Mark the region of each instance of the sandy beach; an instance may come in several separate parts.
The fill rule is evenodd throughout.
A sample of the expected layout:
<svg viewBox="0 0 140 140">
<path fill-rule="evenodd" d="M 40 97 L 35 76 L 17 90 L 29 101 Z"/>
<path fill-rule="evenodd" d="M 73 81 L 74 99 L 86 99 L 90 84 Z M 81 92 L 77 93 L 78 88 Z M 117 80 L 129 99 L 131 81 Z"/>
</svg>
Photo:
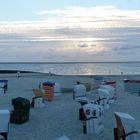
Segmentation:
<svg viewBox="0 0 140 140">
<path fill-rule="evenodd" d="M 51 76 L 47 74 L 24 73 L 18 78 L 16 74 L 1 74 L 0 79 L 8 79 L 8 90 L 5 94 L 1 93 L 0 100 L 0 109 L 7 109 L 12 110 L 11 99 L 18 97 L 23 97 L 28 99 L 31 101 L 34 96 L 32 89 L 34 88 L 38 88 L 40 82 L 48 81 L 46 80 L 57 82 L 60 84 L 63 89 L 63 91 L 60 96 L 55 96 L 52 102 L 45 101 L 45 107 L 39 108 L 30 108 L 30 114 L 29 121 L 25 123 L 21 124 L 16 124 L 10 123 L 9 129 L 8 140 L 53 140 L 61 136 L 65 135 L 72 140 L 113 140 L 113 129 L 115 126 L 115 120 L 113 112 L 117 111 L 124 112 L 128 113 L 134 117 L 140 125 L 140 107 L 139 109 L 140 98 L 137 94 L 133 94 L 125 92 L 123 79 L 134 78 L 140 79 L 140 76 L 130 76 L 126 75 L 112 76 L 103 76 L 107 79 L 112 80 L 116 80 L 117 84 L 116 88 L 118 97 L 117 101 L 113 104 L 111 104 L 110 109 L 104 112 L 103 124 L 105 129 L 100 135 L 87 134 L 83 134 L 83 130 L 82 123 L 79 119 L 78 113 L 80 105 L 77 101 L 73 100 L 73 96 L 72 91 L 65 92 L 66 89 L 72 89 L 75 81 L 79 80 L 85 82 L 92 83 L 94 88 L 95 80 L 92 76 L 60 76 L 55 75 Z M 93 94 L 96 94 L 96 91 L 93 91 L 89 96 L 91 99 Z"/>
</svg>

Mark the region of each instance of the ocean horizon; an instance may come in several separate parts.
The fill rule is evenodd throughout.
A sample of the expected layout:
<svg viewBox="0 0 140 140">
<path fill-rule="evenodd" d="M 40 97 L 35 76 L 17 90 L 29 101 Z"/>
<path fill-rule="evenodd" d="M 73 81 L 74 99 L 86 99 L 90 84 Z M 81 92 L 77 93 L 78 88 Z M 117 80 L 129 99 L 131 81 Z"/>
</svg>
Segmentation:
<svg viewBox="0 0 140 140">
<path fill-rule="evenodd" d="M 69 62 L 65 61 L 60 61 L 56 62 L 52 61 L 51 63 L 51 61 L 45 62 L 38 62 L 32 61 L 34 62 L 30 61 L 26 62 L 25 60 L 25 62 L 23 61 L 21 62 L 0 62 L 0 64 L 60 64 L 75 63 L 140 63 L 140 61 L 84 61 L 86 62 L 82 61 L 67 61 Z"/>
<path fill-rule="evenodd" d="M 45 73 L 51 73 L 61 75 L 122 75 L 120 74 L 129 75 L 139 75 L 140 73 L 140 62 L 130 62 L 126 61 L 128 62 L 0 62 L 0 70 L 12 70 L 29 71 Z"/>
</svg>

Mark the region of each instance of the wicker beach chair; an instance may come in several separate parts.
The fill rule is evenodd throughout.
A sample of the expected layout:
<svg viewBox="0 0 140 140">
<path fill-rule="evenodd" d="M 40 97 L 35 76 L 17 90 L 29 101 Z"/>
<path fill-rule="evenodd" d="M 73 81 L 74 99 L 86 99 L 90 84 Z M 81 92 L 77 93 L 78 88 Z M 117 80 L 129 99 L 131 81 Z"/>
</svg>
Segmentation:
<svg viewBox="0 0 140 140">
<path fill-rule="evenodd" d="M 132 130 L 128 132 L 126 132 L 125 128 L 121 119 L 116 113 L 114 113 L 116 121 L 116 124 L 117 126 L 118 127 L 114 128 L 114 140 L 126 140 L 130 139 L 133 140 L 137 140 L 140 138 L 140 135 L 138 135 L 139 133 L 140 134 L 139 132 L 135 130 Z M 126 113 L 122 113 L 127 116 L 128 115 L 130 115 Z M 137 134 L 137 138 L 138 136 L 138 139 L 134 136 L 135 135 Z M 132 134 L 133 136 L 131 137 Z"/>
<path fill-rule="evenodd" d="M 30 100 L 26 99 L 27 98 L 18 97 L 11 100 L 12 101 L 13 109 L 10 114 L 10 121 L 11 123 L 20 124 L 27 122 L 29 120 L 30 112 Z"/>
<path fill-rule="evenodd" d="M 43 99 L 44 97 L 44 93 L 39 89 L 32 89 L 33 93 L 34 93 L 35 97 L 42 96 Z"/>
</svg>

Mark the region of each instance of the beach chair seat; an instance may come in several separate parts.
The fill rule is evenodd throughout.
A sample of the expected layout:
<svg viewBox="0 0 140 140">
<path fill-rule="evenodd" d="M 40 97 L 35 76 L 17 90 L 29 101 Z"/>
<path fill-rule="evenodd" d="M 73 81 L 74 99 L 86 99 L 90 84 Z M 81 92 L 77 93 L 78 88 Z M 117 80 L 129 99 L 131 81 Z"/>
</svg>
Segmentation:
<svg viewBox="0 0 140 140">
<path fill-rule="evenodd" d="M 32 89 L 33 93 L 34 93 L 35 97 L 40 97 L 41 96 L 44 100 L 45 98 L 45 94 L 41 91 L 43 90 L 37 89 Z"/>
<path fill-rule="evenodd" d="M 140 135 L 137 134 L 140 134 L 137 130 L 136 127 L 136 120 L 130 115 L 126 113 L 118 112 L 114 112 L 115 117 L 116 121 L 116 126 L 118 127 L 114 128 L 114 140 L 140 140 Z"/>
</svg>

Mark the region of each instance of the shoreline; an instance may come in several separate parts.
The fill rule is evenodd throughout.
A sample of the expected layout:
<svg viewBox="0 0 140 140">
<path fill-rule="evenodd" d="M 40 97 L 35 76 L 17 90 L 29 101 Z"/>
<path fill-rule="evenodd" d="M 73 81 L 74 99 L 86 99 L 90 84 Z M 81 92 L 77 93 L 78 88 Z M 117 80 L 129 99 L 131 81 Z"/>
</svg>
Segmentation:
<svg viewBox="0 0 140 140">
<path fill-rule="evenodd" d="M 38 73 L 40 72 L 29 71 L 17 70 L 0 70 L 0 74 L 14 74 L 18 72 L 23 73 Z"/>
<path fill-rule="evenodd" d="M 81 75 L 73 74 L 62 74 L 58 76 L 82 76 L 91 77 L 100 76 L 98 77 L 107 76 L 120 76 L 118 77 L 123 76 L 140 76 L 140 74 L 121 74 L 123 75 L 119 74 L 118 75 L 112 74 L 102 74 L 98 75 L 100 74 L 97 74 L 93 75 L 95 74 L 86 75 L 82 74 L 84 75 L 79 74 Z M 46 73 L 33 71 L 25 70 L 0 70 L 0 74 L 17 74 L 17 72 L 23 73 L 27 73 L 32 74 L 30 73 L 39 74 L 48 74 L 53 75 L 57 75 L 59 74 L 51 73 Z"/>
<path fill-rule="evenodd" d="M 128 74 L 124 75 L 125 74 L 121 75 L 60 75 L 52 73 L 44 73 L 40 72 L 28 71 L 23 71 L 21 70 L 18 76 L 18 70 L 0 70 L 0 79 L 5 79 L 9 77 L 14 77 L 18 78 L 23 77 L 45 77 L 49 78 L 58 77 L 56 78 L 61 77 L 63 77 L 65 80 L 65 78 L 74 77 L 89 78 L 95 79 L 97 77 L 102 77 L 104 81 L 113 79 L 115 80 L 120 79 L 120 81 L 123 81 L 125 79 L 131 79 L 135 80 L 140 79 L 140 75 L 136 74 L 132 75 L 129 74 L 128 76 Z"/>
</svg>

